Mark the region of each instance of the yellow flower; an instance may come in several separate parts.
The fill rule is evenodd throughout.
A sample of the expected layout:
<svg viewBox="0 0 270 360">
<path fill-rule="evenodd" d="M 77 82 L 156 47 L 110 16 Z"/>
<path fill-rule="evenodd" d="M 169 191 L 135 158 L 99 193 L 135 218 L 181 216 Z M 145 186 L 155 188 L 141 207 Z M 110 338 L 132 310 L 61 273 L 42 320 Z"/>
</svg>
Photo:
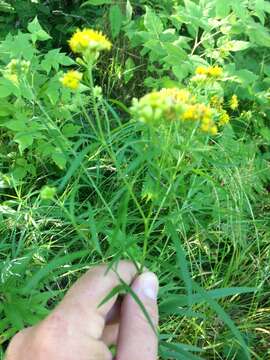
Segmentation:
<svg viewBox="0 0 270 360">
<path fill-rule="evenodd" d="M 227 112 L 227 111 L 224 110 L 221 114 L 219 120 L 219 124 L 221 125 L 225 125 L 230 121 L 230 117 Z"/>
<path fill-rule="evenodd" d="M 200 66 L 196 68 L 195 73 L 197 76 L 196 75 L 193 79 L 193 81 L 201 79 L 204 80 L 206 80 L 206 78 L 219 78 L 223 74 L 223 70 L 221 67 L 217 66 L 213 66 L 207 67 Z"/>
<path fill-rule="evenodd" d="M 61 79 L 60 77 L 60 81 L 63 85 L 63 86 L 68 88 L 72 90 L 77 90 L 80 84 L 80 80 L 82 79 L 83 74 L 79 72 L 74 70 L 69 70 Z"/>
<path fill-rule="evenodd" d="M 161 94 L 169 97 L 172 98 L 173 101 L 177 103 L 186 103 L 191 100 L 192 96 L 190 92 L 189 91 L 185 89 L 171 88 L 162 88 L 160 92 Z"/>
<path fill-rule="evenodd" d="M 199 113 L 200 118 L 208 118 L 206 119 L 210 118 L 211 120 L 212 116 L 212 110 L 209 105 L 206 105 L 202 103 L 201 104 L 197 104 L 197 108 Z"/>
<path fill-rule="evenodd" d="M 217 135 L 218 131 L 218 129 L 216 125 L 212 125 L 214 126 L 211 126 L 209 130 L 210 134 L 214 136 Z"/>
<path fill-rule="evenodd" d="M 84 53 L 87 51 L 98 52 L 104 50 L 110 50 L 112 45 L 110 41 L 100 32 L 90 29 L 86 28 L 82 30 L 78 29 L 73 35 L 69 41 L 69 43 L 71 50 L 75 53 Z"/>
<path fill-rule="evenodd" d="M 11 74 L 7 73 L 4 75 L 5 77 L 6 78 L 12 82 L 16 85 L 20 84 L 19 83 L 19 80 L 17 74 Z"/>
<path fill-rule="evenodd" d="M 231 99 L 230 102 L 230 107 L 232 110 L 236 110 L 238 108 L 239 104 L 238 97 L 234 94 Z"/>
<path fill-rule="evenodd" d="M 189 106 L 188 106 L 186 110 L 183 112 L 182 117 L 183 120 L 198 120 L 198 113 L 196 105 L 191 105 Z"/>
<path fill-rule="evenodd" d="M 167 96 L 165 92 L 157 91 L 152 92 L 145 95 L 140 99 L 133 99 L 131 110 L 131 112 L 135 118 L 142 122 L 147 123 L 154 123 L 158 122 L 165 117 L 165 113 L 171 109 L 172 103 L 171 99 Z"/>
<path fill-rule="evenodd" d="M 214 136 L 215 135 L 218 133 L 218 129 L 216 125 L 212 122 L 208 124 L 206 123 L 202 123 L 200 127 L 201 131 L 204 132 L 209 133 Z"/>
<path fill-rule="evenodd" d="M 223 74 L 223 69 L 221 67 L 217 66 L 212 66 L 214 67 L 209 67 L 208 70 L 208 74 L 209 76 L 218 78 L 219 77 Z"/>
<path fill-rule="evenodd" d="M 207 67 L 199 66 L 198 66 L 195 71 L 196 75 L 208 75 L 208 69 Z"/>
<path fill-rule="evenodd" d="M 210 102 L 213 107 L 220 110 L 224 101 L 223 97 L 220 97 L 216 95 L 215 95 L 211 97 Z"/>
</svg>

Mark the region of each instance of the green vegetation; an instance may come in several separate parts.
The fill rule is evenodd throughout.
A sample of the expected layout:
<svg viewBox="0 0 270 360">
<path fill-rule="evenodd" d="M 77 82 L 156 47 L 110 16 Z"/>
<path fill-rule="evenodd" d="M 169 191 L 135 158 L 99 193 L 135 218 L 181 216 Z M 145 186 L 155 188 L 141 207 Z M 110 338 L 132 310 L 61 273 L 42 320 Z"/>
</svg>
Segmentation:
<svg viewBox="0 0 270 360">
<path fill-rule="evenodd" d="M 264 0 L 140 0 L 114 1 L 110 0 L 60 1 L 0 0 L 0 293 L 0 360 L 10 338 L 19 330 L 42 319 L 63 296 L 66 290 L 88 267 L 101 262 L 115 263 L 122 257 L 135 261 L 157 273 L 160 279 L 160 359 L 220 359 L 224 360 L 269 359 L 270 329 L 270 145 L 270 3 Z M 76 28 L 96 30 L 84 33 L 76 32 Z"/>
</svg>

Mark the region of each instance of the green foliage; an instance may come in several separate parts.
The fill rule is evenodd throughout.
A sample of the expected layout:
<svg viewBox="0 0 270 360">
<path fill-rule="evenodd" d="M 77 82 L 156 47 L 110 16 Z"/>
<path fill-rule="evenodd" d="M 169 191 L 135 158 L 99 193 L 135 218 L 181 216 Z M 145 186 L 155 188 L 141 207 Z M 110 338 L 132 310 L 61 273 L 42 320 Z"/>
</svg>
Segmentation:
<svg viewBox="0 0 270 360">
<path fill-rule="evenodd" d="M 160 279 L 160 359 L 267 359 L 269 355 L 269 302 L 270 148 L 269 110 L 270 98 L 270 7 L 266 0 L 225 1 L 221 0 L 149 1 L 65 1 L 35 2 L 24 0 L 0 1 L 1 42 L 0 47 L 0 343 L 0 359 L 10 338 L 21 328 L 34 324 L 44 317 L 84 269 L 101 261 L 113 263 L 124 257 L 136 261 L 157 273 Z M 67 40 L 78 27 L 90 27 L 107 33 L 113 44 L 112 52 L 91 57 L 68 54 Z M 63 80 L 70 69 L 80 72 L 70 89 Z M 216 123 L 218 133 L 201 130 L 202 119 Z M 180 91 L 190 91 L 190 101 L 172 97 Z M 129 290 L 124 284 L 107 296 Z M 162 95 L 161 88 L 167 88 L 168 97 Z M 237 102 L 232 105 L 232 95 L 236 95 Z"/>
</svg>

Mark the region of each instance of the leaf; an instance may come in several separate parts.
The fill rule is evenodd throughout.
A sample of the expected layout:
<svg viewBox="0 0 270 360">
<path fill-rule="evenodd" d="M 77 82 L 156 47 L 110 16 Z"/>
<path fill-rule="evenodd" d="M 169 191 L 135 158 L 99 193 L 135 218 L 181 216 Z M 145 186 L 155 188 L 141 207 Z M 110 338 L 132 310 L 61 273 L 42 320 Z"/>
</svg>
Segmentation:
<svg viewBox="0 0 270 360">
<path fill-rule="evenodd" d="M 56 151 L 56 152 L 52 154 L 52 159 L 59 168 L 63 170 L 64 169 L 66 165 L 66 161 L 67 161 L 65 156 L 62 152 L 58 151 Z"/>
<path fill-rule="evenodd" d="M 230 0 L 217 0 L 216 3 L 216 16 L 223 19 L 229 15 L 231 9 L 231 5 Z"/>
<path fill-rule="evenodd" d="M 180 272 L 180 275 L 185 284 L 187 293 L 188 295 L 188 304 L 191 305 L 192 297 L 192 281 L 188 268 L 188 264 L 186 259 L 186 255 L 181 245 L 180 240 L 174 226 L 172 222 L 168 221 L 166 224 L 166 230 L 167 232 L 170 236 L 175 246 L 177 258 L 177 260 Z"/>
<path fill-rule="evenodd" d="M 181 60 L 183 60 L 187 58 L 187 55 L 185 51 L 179 46 L 175 45 L 171 43 L 167 43 L 163 45 L 164 49 L 167 51 L 167 55 L 164 60 L 168 63 L 172 65 L 176 65 L 181 64 Z"/>
<path fill-rule="evenodd" d="M 146 7 L 146 13 L 144 17 L 144 25 L 147 30 L 152 33 L 157 37 L 162 33 L 163 29 L 163 25 L 159 17 L 155 14 L 153 10 L 152 10 L 148 7 Z"/>
<path fill-rule="evenodd" d="M 41 189 L 40 194 L 41 199 L 46 200 L 53 200 L 56 193 L 56 189 L 55 187 L 45 186 Z"/>
<path fill-rule="evenodd" d="M 195 355 L 183 349 L 179 348 L 176 350 L 178 351 L 166 350 L 163 348 L 161 348 L 161 351 L 162 359 L 167 359 L 186 360 L 203 360 L 202 358 Z"/>
<path fill-rule="evenodd" d="M 229 42 L 230 47 L 230 51 L 235 52 L 245 50 L 252 46 L 251 45 L 249 42 L 245 41 L 243 41 L 233 40 Z"/>
<path fill-rule="evenodd" d="M 181 65 L 176 65 L 172 67 L 172 71 L 179 81 L 181 81 L 187 77 L 189 73 L 190 69 L 190 68 L 189 64 L 183 64 Z"/>
<path fill-rule="evenodd" d="M 83 165 L 83 160 L 87 153 L 89 152 L 93 145 L 91 144 L 90 144 L 79 153 L 77 153 L 73 160 L 69 165 L 68 169 L 59 186 L 58 190 L 61 191 L 63 190 L 71 177 L 76 174 L 77 169 L 81 166 Z"/>
<path fill-rule="evenodd" d="M 254 288 L 244 287 L 234 287 L 232 288 L 225 288 L 206 291 L 208 297 L 215 300 L 220 299 L 231 296 L 254 292 L 258 289 Z M 183 307 L 188 305 L 188 296 L 182 294 L 167 296 L 167 299 L 163 301 L 160 305 L 161 311 L 164 307 L 165 311 L 169 308 L 173 309 L 179 307 Z M 205 297 L 200 294 L 196 293 L 191 295 L 191 305 L 199 304 L 206 301 Z"/>
<path fill-rule="evenodd" d="M 121 28 L 123 20 L 123 15 L 119 5 L 114 5 L 110 7 L 109 16 L 111 31 L 113 39 L 114 38 L 120 33 Z"/>
<path fill-rule="evenodd" d="M 71 124 L 73 123 L 67 123 L 69 124 L 65 124 L 62 129 L 62 132 L 64 135 L 65 136 L 69 138 L 69 137 L 73 137 L 80 131 L 81 127 L 82 126 Z"/>
<path fill-rule="evenodd" d="M 59 64 L 67 66 L 73 65 L 75 62 L 70 58 L 63 53 L 60 53 L 60 49 L 53 49 L 48 52 L 44 57 L 44 58 L 41 63 L 41 68 L 47 72 L 47 75 L 51 70 L 53 67 L 57 72 L 59 69 Z"/>
<path fill-rule="evenodd" d="M 22 329 L 24 327 L 24 323 L 23 318 L 22 318 L 17 306 L 15 306 L 19 304 L 9 303 L 4 303 L 4 311 L 6 315 L 6 316 L 9 320 L 14 328 L 18 331 Z"/>
<path fill-rule="evenodd" d="M 51 38 L 51 36 L 45 31 L 43 29 L 39 23 L 38 19 L 39 18 L 35 17 L 32 22 L 29 23 L 27 28 L 28 30 L 32 35 L 32 40 L 34 43 L 38 40 L 41 41 L 45 41 Z"/>
<path fill-rule="evenodd" d="M 168 348 L 169 349 L 176 351 L 179 349 L 188 351 L 199 352 L 203 352 L 204 350 L 196 346 L 194 346 L 186 344 L 178 343 L 174 343 L 162 342 L 162 344 L 163 346 Z"/>
<path fill-rule="evenodd" d="M 15 135 L 14 141 L 18 143 L 19 145 L 20 154 L 21 152 L 22 154 L 24 150 L 32 145 L 33 143 L 34 138 L 33 137 L 31 134 L 28 134 L 24 132 L 25 133 L 19 133 Z"/>
<path fill-rule="evenodd" d="M 79 259 L 88 254 L 88 250 L 81 250 L 83 251 L 78 251 L 61 257 L 57 257 L 43 267 L 37 272 L 33 275 L 27 284 L 22 290 L 21 293 L 23 294 L 27 294 L 29 297 L 29 292 L 40 284 L 41 280 L 50 273 L 54 270 L 58 270 L 60 266 L 62 266 L 66 265 L 72 261 Z"/>
<path fill-rule="evenodd" d="M 117 295 L 122 294 L 126 294 L 127 292 L 127 285 L 123 284 L 120 284 L 112 289 L 109 294 L 105 296 L 105 297 L 98 306 L 99 307 L 100 307 L 106 303 Z"/>
<path fill-rule="evenodd" d="M 87 1 L 81 5 L 81 7 L 89 5 L 98 6 L 107 4 L 111 4 L 112 2 L 112 0 L 89 0 Z"/>
<path fill-rule="evenodd" d="M 18 132 L 23 132 L 27 131 L 27 126 L 24 120 L 22 119 L 17 119 L 15 120 L 11 120 L 3 124 L 5 127 L 13 131 Z"/>
<path fill-rule="evenodd" d="M 11 93 L 12 95 L 12 90 L 4 85 L 1 85 L 0 83 L 0 98 L 3 98 L 8 97 Z"/>
<path fill-rule="evenodd" d="M 3 77 L 1 78 L 0 79 L 0 98 L 4 98 L 10 96 L 8 95 L 14 94 L 15 96 L 19 96 L 20 94 L 20 89 L 11 81 L 10 80 Z"/>
<path fill-rule="evenodd" d="M 255 45 L 260 46 L 266 47 L 270 47 L 270 33 L 267 28 L 266 28 L 260 24 L 255 22 L 251 25 L 247 26 L 247 33 L 250 38 L 250 39 Z"/>
<path fill-rule="evenodd" d="M 123 74 L 125 83 L 128 83 L 131 78 L 133 78 L 134 74 L 134 70 L 136 69 L 136 66 L 132 58 L 130 57 L 128 57 L 125 63 L 125 67 L 124 72 Z"/>
<path fill-rule="evenodd" d="M 207 294 L 207 291 L 202 288 L 197 284 L 193 281 L 193 285 L 197 292 L 201 294 L 202 297 L 205 297 L 206 300 L 210 306 L 217 314 L 222 321 L 228 326 L 232 333 L 236 338 L 243 349 L 244 350 L 248 360 L 250 359 L 250 353 L 247 345 L 244 340 L 242 335 L 234 323 L 229 316 L 220 305 Z"/>
<path fill-rule="evenodd" d="M 33 45 L 31 41 L 31 34 L 26 33 L 22 33 L 19 31 L 17 35 L 13 37 L 10 33 L 3 42 L 1 42 L 0 46 L 0 50 L 3 55 L 4 53 L 8 54 L 10 58 L 22 58 L 27 60 L 31 60 L 37 51 L 38 50 L 33 47 Z"/>
<path fill-rule="evenodd" d="M 130 22 L 132 18 L 133 9 L 131 4 L 129 0 L 127 0 L 126 7 L 126 19 L 124 19 L 128 22 Z"/>
</svg>

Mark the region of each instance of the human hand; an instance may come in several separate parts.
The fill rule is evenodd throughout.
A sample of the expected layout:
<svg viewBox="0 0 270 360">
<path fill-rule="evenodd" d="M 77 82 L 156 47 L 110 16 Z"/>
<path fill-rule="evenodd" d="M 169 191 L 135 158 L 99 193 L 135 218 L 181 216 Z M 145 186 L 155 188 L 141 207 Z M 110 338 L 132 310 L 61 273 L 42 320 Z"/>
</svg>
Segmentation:
<svg viewBox="0 0 270 360">
<path fill-rule="evenodd" d="M 158 322 L 157 298 L 158 286 L 158 281 L 154 273 L 146 272 L 136 277 L 136 268 L 132 263 L 125 261 L 120 261 L 116 269 L 108 271 L 105 265 L 95 267 L 82 276 L 70 289 L 62 301 L 49 316 L 37 325 L 23 330 L 14 337 L 7 349 L 6 360 L 112 360 L 112 355 L 108 347 L 113 344 L 117 345 L 116 360 L 157 360 L 157 336 L 137 303 L 130 294 L 126 295 L 120 303 L 116 296 L 101 306 L 98 306 L 110 292 L 114 288 L 121 283 L 119 279 L 128 284 L 141 301 L 155 326 Z"/>
</svg>

